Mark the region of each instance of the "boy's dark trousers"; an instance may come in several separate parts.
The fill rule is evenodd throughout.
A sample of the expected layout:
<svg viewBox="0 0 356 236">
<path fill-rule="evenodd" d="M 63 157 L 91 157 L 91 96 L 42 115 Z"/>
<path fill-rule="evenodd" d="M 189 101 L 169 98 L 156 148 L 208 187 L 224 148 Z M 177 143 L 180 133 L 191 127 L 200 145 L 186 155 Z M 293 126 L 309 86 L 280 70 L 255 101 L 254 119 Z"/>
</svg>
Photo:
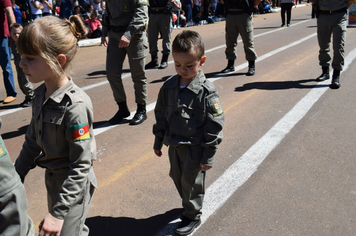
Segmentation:
<svg viewBox="0 0 356 236">
<path fill-rule="evenodd" d="M 176 147 L 170 146 L 168 151 L 170 162 L 171 167 L 170 172 L 170 176 L 173 180 L 178 191 L 182 199 L 182 205 L 184 209 L 183 215 L 187 217 L 192 220 L 199 220 L 202 214 L 201 210 L 205 193 L 205 179 L 206 173 L 201 170 L 200 166 L 200 162 L 203 152 L 204 148 L 200 146 L 181 145 Z"/>
</svg>

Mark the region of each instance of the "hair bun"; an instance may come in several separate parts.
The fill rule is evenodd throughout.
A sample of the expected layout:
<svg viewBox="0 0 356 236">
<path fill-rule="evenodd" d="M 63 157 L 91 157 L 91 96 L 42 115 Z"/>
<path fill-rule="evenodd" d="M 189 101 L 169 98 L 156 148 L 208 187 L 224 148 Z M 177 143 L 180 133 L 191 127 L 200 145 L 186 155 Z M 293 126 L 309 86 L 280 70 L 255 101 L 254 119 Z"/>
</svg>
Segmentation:
<svg viewBox="0 0 356 236">
<path fill-rule="evenodd" d="M 73 15 L 71 16 L 70 16 L 69 20 L 66 20 L 69 25 L 70 29 L 73 34 L 77 39 L 78 41 L 88 33 L 88 30 L 83 21 L 78 15 Z"/>
</svg>

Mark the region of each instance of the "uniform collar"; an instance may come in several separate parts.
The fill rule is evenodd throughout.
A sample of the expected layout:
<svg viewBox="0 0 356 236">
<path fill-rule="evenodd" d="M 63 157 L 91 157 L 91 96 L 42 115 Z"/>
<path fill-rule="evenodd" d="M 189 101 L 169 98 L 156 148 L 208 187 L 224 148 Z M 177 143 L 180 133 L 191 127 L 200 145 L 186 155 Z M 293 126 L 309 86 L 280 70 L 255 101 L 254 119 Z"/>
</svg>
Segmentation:
<svg viewBox="0 0 356 236">
<path fill-rule="evenodd" d="M 72 88 L 74 84 L 71 78 L 69 78 L 69 81 L 64 85 L 58 89 L 52 94 L 50 96 L 48 99 L 50 99 L 57 103 L 60 103 L 63 99 L 66 94 L 66 92 Z M 42 90 L 43 94 L 45 92 L 45 88 L 44 86 L 44 91 Z"/>
<path fill-rule="evenodd" d="M 198 94 L 201 89 L 202 84 L 203 84 L 206 79 L 204 74 L 202 70 L 203 69 L 199 69 L 199 73 L 194 78 L 186 87 L 186 88 L 190 90 L 196 94 Z"/>
</svg>

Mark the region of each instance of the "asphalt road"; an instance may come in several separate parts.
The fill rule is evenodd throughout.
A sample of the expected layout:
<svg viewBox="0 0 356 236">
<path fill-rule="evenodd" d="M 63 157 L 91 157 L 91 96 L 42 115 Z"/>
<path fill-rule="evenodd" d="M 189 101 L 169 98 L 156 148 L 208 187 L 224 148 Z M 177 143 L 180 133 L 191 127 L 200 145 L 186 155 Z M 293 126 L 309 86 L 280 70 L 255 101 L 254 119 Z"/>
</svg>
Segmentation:
<svg viewBox="0 0 356 236">
<path fill-rule="evenodd" d="M 218 74 L 226 65 L 224 32 L 225 22 L 187 28 L 199 32 L 204 39 L 207 59 L 203 69 L 207 77 L 212 80 L 220 93 L 226 119 L 224 130 L 224 139 L 218 150 L 214 167 L 207 172 L 206 196 L 203 212 L 203 223 L 193 234 L 204 236 L 269 235 L 356 235 L 356 185 L 355 158 L 356 96 L 354 91 L 356 30 L 350 26 L 347 33 L 345 70 L 341 73 L 341 88 L 335 91 L 328 88 L 329 81 L 318 83 L 314 79 L 322 73 L 318 61 L 318 46 L 316 36 L 316 20 L 310 18 L 311 6 L 292 8 L 291 27 L 281 27 L 280 13 L 270 13 L 254 17 L 255 48 L 259 57 L 256 63 L 256 76 L 246 77 L 247 65 L 240 40 L 238 46 L 238 58 L 235 63 L 236 71 L 229 74 Z M 171 235 L 181 212 L 181 203 L 173 183 L 168 175 L 169 167 L 166 147 L 161 158 L 154 156 L 152 128 L 154 121 L 153 109 L 159 89 L 167 78 L 175 73 L 171 59 L 167 70 L 147 70 L 148 86 L 148 118 L 143 124 L 133 127 L 125 123 L 110 127 L 107 122 L 117 110 L 105 72 L 106 48 L 98 43 L 81 47 L 72 65 L 71 74 L 75 83 L 86 91 L 93 101 L 98 161 L 93 165 L 100 185 L 95 193 L 86 223 L 90 228 L 92 236 L 138 236 Z M 16 108 L 25 98 L 18 88 L 18 99 L 11 105 L 0 104 L 0 115 L 3 121 L 1 134 L 14 161 L 20 151 L 31 115 L 31 109 Z M 25 183 L 29 204 L 29 213 L 36 227 L 47 212 L 44 182 L 44 170 L 37 168 L 28 173 Z M 136 108 L 133 88 L 127 60 L 124 65 L 124 82 L 130 110 L 134 114 Z M 1 99 L 6 98 L 2 79 L 0 89 Z M 172 39 L 180 31 L 174 29 Z"/>
</svg>

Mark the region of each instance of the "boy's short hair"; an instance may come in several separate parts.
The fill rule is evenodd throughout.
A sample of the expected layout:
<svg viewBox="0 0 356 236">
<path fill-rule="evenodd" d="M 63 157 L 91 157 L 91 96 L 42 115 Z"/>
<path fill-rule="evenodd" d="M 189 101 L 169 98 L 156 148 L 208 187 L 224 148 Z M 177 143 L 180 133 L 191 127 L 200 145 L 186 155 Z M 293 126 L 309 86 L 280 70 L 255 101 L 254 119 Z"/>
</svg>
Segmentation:
<svg viewBox="0 0 356 236">
<path fill-rule="evenodd" d="M 197 32 L 189 30 L 184 30 L 176 36 L 173 42 L 172 47 L 172 52 L 190 52 L 194 53 L 197 57 L 199 59 L 203 57 L 204 55 L 204 45 L 203 41 L 201 37 Z"/>
<path fill-rule="evenodd" d="M 10 31 L 13 29 L 18 29 L 18 28 L 22 30 L 23 28 L 24 27 L 20 24 L 18 23 L 14 23 L 10 25 Z"/>
</svg>

